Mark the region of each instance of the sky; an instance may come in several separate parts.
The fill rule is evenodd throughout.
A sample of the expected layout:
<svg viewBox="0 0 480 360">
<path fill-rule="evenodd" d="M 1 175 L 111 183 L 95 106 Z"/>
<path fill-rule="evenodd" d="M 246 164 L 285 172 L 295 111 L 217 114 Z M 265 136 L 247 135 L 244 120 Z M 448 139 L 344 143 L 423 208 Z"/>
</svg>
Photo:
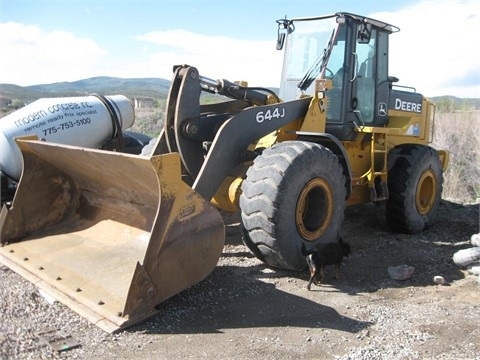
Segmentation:
<svg viewBox="0 0 480 360">
<path fill-rule="evenodd" d="M 306 17 L 343 12 L 350 12 L 375 18 L 399 27 L 401 31 L 390 36 L 389 74 L 400 79 L 399 85 L 415 87 L 417 91 L 429 97 L 449 95 L 465 98 L 480 98 L 480 0 L 461 1 L 449 0 L 368 0 L 364 1 L 304 0 L 176 0 L 97 0 L 80 1 L 60 0 L 0 0 L 0 82 L 24 86 L 78 80 L 96 76 L 109 76 L 127 78 L 140 78 L 147 77 L 171 79 L 173 65 L 187 64 L 197 67 L 201 75 L 212 79 L 245 80 L 252 86 L 279 87 L 283 52 L 275 50 L 277 27 L 275 20 L 283 18 Z"/>
</svg>

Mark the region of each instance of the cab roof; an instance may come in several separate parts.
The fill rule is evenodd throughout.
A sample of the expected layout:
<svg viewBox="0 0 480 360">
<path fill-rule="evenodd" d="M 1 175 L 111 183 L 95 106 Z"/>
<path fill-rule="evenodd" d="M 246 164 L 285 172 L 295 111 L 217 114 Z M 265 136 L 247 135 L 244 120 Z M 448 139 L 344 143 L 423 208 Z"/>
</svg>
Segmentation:
<svg viewBox="0 0 480 360">
<path fill-rule="evenodd" d="M 371 25 L 385 30 L 391 33 L 400 31 L 400 28 L 390 24 L 374 19 L 364 16 L 346 12 L 339 12 L 327 15 L 311 17 L 293 18 L 287 21 L 290 21 L 288 22 L 303 21 L 318 20 L 336 17 L 339 18 L 349 18 L 359 22 L 371 24 Z"/>
</svg>

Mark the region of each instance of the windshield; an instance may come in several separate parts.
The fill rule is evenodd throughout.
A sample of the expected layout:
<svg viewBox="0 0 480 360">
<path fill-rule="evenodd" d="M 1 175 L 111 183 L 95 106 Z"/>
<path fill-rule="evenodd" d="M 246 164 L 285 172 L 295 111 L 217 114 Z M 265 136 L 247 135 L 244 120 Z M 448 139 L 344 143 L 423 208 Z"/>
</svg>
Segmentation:
<svg viewBox="0 0 480 360">
<path fill-rule="evenodd" d="M 344 59 L 344 41 L 339 42 L 339 38 L 340 32 L 336 30 L 338 26 L 336 22 L 336 17 L 329 17 L 315 20 L 301 20 L 293 21 L 295 28 L 293 32 L 289 34 L 286 45 L 282 77 L 282 82 L 280 92 L 282 99 L 287 100 L 297 99 L 301 92 L 298 86 L 302 80 L 302 89 L 308 94 L 313 94 L 313 88 L 312 81 L 322 72 L 322 76 L 333 78 L 334 76 L 342 67 Z M 327 59 L 329 63 L 327 71 L 324 69 Z M 310 81 L 306 81 L 312 78 L 314 78 Z"/>
<path fill-rule="evenodd" d="M 320 73 L 321 69 L 325 73 L 325 65 L 327 62 L 331 52 L 335 34 L 335 31 L 333 31 L 327 45 L 324 49 L 322 53 L 315 61 L 310 67 L 308 71 L 305 74 L 301 81 L 297 85 L 300 90 L 303 91 L 307 90 L 315 79 Z"/>
</svg>

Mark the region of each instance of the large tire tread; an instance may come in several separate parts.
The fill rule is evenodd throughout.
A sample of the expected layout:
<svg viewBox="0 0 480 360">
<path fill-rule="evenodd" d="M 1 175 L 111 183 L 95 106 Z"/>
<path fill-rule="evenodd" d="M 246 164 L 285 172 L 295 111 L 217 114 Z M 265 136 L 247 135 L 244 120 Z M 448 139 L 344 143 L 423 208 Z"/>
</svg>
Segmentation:
<svg viewBox="0 0 480 360">
<path fill-rule="evenodd" d="M 287 192 L 290 184 L 288 180 L 292 178 L 294 174 L 304 171 L 305 164 L 321 163 L 322 171 L 332 177 L 331 182 L 336 181 L 340 184 L 334 184 L 336 199 L 340 201 L 341 214 L 335 214 L 332 225 L 323 239 L 319 239 L 319 243 L 333 241 L 343 220 L 344 205 L 346 191 L 344 185 L 343 170 L 336 157 L 331 151 L 317 144 L 298 141 L 289 141 L 277 144 L 265 150 L 261 155 L 257 157 L 247 173 L 247 177 L 242 186 L 242 193 L 240 197 L 240 205 L 245 232 L 244 243 L 257 257 L 274 267 L 296 270 L 303 270 L 306 265 L 305 259 L 301 254 L 301 242 L 294 223 L 287 228 L 286 222 L 292 223 L 290 218 L 295 211 L 296 199 L 285 200 L 283 197 Z M 285 215 L 288 210 L 289 216 Z"/>
<path fill-rule="evenodd" d="M 389 155 L 389 174 L 388 178 L 389 198 L 386 205 L 386 215 L 388 225 L 394 230 L 401 233 L 416 234 L 426 229 L 430 226 L 440 202 L 441 193 L 443 182 L 443 176 L 440 161 L 436 150 L 428 146 L 413 144 L 404 144 L 392 149 Z M 435 175 L 437 193 L 435 195 L 435 201 L 430 211 L 426 214 L 420 214 L 415 206 L 415 190 L 418 184 L 418 180 L 423 172 L 429 170 Z"/>
</svg>

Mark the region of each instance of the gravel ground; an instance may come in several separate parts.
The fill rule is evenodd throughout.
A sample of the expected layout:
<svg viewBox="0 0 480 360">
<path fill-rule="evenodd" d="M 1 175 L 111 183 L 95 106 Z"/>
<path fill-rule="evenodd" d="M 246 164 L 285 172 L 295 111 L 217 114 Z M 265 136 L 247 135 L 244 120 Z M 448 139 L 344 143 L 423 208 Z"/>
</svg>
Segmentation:
<svg viewBox="0 0 480 360">
<path fill-rule="evenodd" d="M 154 317 L 116 334 L 107 334 L 58 302 L 49 303 L 34 286 L 3 265 L 0 270 L 0 359 L 109 359 L 118 358 L 167 359 L 243 359 L 247 358 L 276 359 L 306 358 L 329 359 L 480 359 L 480 339 L 478 335 L 480 320 L 480 288 L 477 277 L 459 268 L 450 260 L 457 250 L 470 247 L 470 237 L 479 231 L 479 205 L 460 205 L 443 199 L 435 226 L 420 235 L 412 236 L 393 233 L 386 227 L 382 207 L 369 204 L 348 208 L 342 236 L 352 245 L 352 255 L 343 263 L 341 280 L 334 280 L 332 268 L 327 268 L 325 284 L 306 291 L 307 272 L 290 272 L 267 267 L 251 255 L 241 242 L 238 217 L 225 215 L 227 236 L 225 248 L 217 267 L 207 279 L 163 303 Z M 38 335 L 49 330 L 60 331 L 79 346 L 59 353 L 43 342 Z M 411 278 L 403 281 L 389 279 L 387 268 L 403 264 L 413 266 L 415 270 Z M 444 276 L 446 285 L 434 285 L 433 276 Z"/>
</svg>

